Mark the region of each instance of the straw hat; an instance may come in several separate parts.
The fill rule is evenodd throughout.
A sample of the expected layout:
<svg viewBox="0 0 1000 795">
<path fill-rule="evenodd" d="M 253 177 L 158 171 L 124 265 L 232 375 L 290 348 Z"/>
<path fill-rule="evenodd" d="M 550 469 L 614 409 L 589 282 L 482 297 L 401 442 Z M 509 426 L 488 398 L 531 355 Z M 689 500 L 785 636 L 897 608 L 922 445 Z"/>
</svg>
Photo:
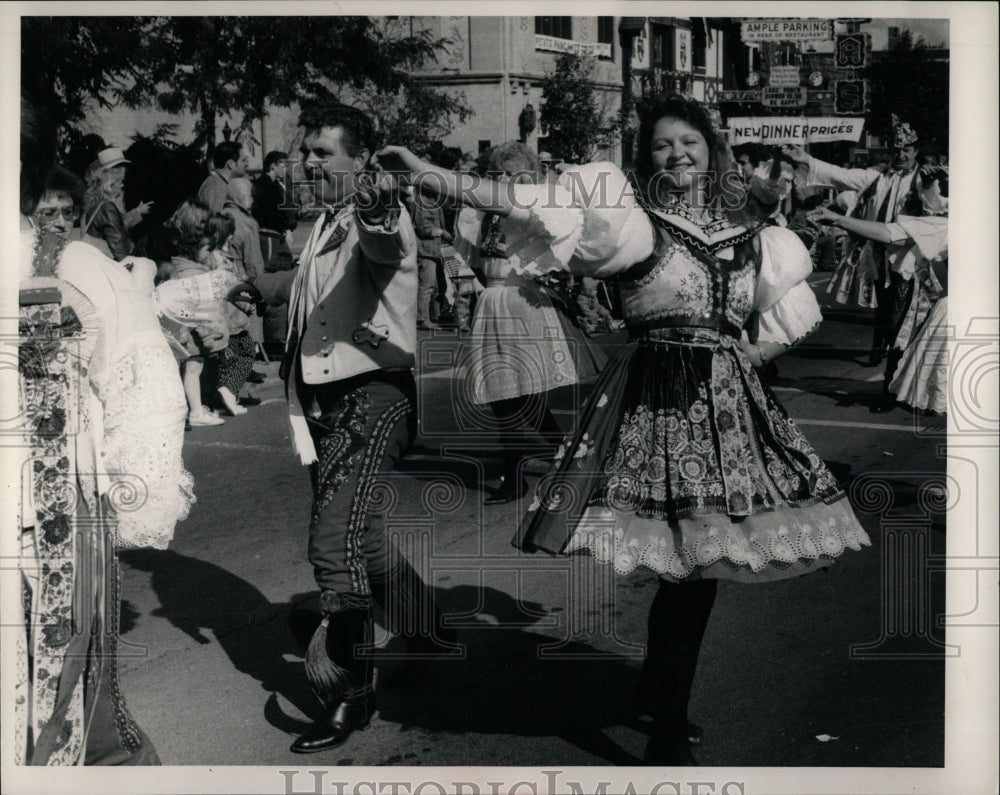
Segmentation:
<svg viewBox="0 0 1000 795">
<path fill-rule="evenodd" d="M 101 170 L 108 170 L 123 165 L 132 163 L 124 155 L 123 151 L 119 148 L 113 147 L 109 147 L 99 152 L 97 156 L 97 161 Z"/>
</svg>

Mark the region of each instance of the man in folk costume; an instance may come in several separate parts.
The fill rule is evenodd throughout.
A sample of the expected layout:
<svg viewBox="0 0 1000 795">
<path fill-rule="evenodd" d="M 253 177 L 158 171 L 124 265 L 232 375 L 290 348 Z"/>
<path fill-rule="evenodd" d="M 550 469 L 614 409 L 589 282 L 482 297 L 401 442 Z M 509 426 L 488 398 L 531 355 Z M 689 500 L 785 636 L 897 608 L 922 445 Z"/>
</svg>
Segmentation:
<svg viewBox="0 0 1000 795">
<path fill-rule="evenodd" d="M 873 342 L 868 363 L 875 366 L 886 359 L 885 386 L 891 379 L 900 355 L 895 345 L 897 333 L 912 296 L 914 271 L 905 264 L 913 260 L 904 257 L 902 249 L 881 243 L 861 232 L 853 232 L 853 242 L 831 280 L 829 289 L 842 304 L 853 298 L 859 305 L 875 308 Z M 809 166 L 805 184 L 857 191 L 859 197 L 849 217 L 885 224 L 894 223 L 900 214 L 922 216 L 917 161 L 918 135 L 912 127 L 893 114 L 890 142 L 890 167 L 883 172 L 875 169 L 845 169 L 816 159 L 806 154 L 801 146 L 786 146 L 785 150 L 795 161 Z M 886 410 L 890 404 L 880 403 L 872 408 L 877 412 Z"/>
<path fill-rule="evenodd" d="M 290 747 L 294 753 L 313 753 L 341 745 L 354 730 L 366 727 L 376 708 L 373 669 L 373 601 L 384 608 L 388 630 L 406 637 L 414 673 L 444 647 L 434 639 L 442 633 L 431 591 L 386 537 L 384 509 L 373 505 L 373 488 L 380 475 L 393 469 L 415 434 L 415 380 L 417 248 L 412 221 L 398 201 L 398 188 L 389 177 L 368 170 L 375 143 L 372 124 L 361 110 L 320 99 L 301 111 L 300 124 L 305 130 L 301 151 L 306 172 L 315 179 L 326 205 L 303 250 L 289 299 L 289 330 L 283 367 L 294 444 L 303 464 L 309 465 L 314 494 L 309 537 L 309 556 L 321 594 L 322 622 L 313 635 L 306 656 L 306 674 L 325 711 Z"/>
</svg>

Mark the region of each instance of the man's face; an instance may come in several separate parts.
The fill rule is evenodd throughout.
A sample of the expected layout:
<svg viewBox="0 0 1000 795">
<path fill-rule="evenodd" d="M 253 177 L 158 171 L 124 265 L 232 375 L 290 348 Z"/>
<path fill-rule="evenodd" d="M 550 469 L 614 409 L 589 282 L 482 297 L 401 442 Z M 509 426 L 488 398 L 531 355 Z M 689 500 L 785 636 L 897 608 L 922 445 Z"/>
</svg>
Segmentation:
<svg viewBox="0 0 1000 795">
<path fill-rule="evenodd" d="M 55 193 L 47 192 L 39 203 L 33 216 L 36 222 L 42 230 L 50 231 L 67 239 L 74 223 L 79 214 L 78 209 L 71 198 L 63 193 Z"/>
<path fill-rule="evenodd" d="M 742 154 L 738 157 L 737 162 L 742 173 L 748 181 L 754 175 L 755 168 L 750 159 L 749 155 L 745 154 Z"/>
<path fill-rule="evenodd" d="M 900 170 L 909 170 L 914 166 L 918 149 L 912 145 L 902 147 L 893 148 L 891 155 L 891 164 L 893 168 Z"/>
<path fill-rule="evenodd" d="M 245 151 L 241 150 L 238 159 L 229 161 L 230 165 L 230 175 L 233 177 L 241 177 L 246 175 L 249 165 L 249 159 L 248 155 Z"/>
<path fill-rule="evenodd" d="M 335 204 L 354 193 L 356 189 L 355 178 L 368 161 L 369 153 L 367 149 L 363 149 L 352 157 L 348 152 L 343 139 L 343 128 L 336 126 L 307 131 L 300 148 L 304 168 L 307 174 L 312 176 L 318 174 L 322 176 L 324 195 L 320 198 L 327 203 Z"/>
<path fill-rule="evenodd" d="M 278 160 L 272 167 L 273 178 L 277 181 L 284 181 L 286 174 L 286 164 L 284 160 Z"/>
</svg>

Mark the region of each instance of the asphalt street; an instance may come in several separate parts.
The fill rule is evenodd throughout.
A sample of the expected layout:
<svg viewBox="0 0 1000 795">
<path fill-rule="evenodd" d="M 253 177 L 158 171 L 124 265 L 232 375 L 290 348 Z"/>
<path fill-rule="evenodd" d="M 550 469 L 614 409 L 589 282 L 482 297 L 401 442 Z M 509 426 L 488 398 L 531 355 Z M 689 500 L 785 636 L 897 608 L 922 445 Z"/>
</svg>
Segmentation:
<svg viewBox="0 0 1000 795">
<path fill-rule="evenodd" d="M 168 765 L 500 765 L 505 766 L 638 765 L 650 726 L 630 708 L 656 577 L 642 570 L 618 579 L 588 558 L 521 554 L 509 544 L 524 505 L 482 505 L 501 464 L 496 432 L 465 400 L 454 367 L 460 340 L 452 329 L 421 333 L 419 359 L 420 436 L 379 497 L 388 501 L 390 528 L 436 588 L 442 610 L 459 635 L 461 655 L 434 663 L 422 684 L 402 687 L 389 681 L 401 643 L 381 630 L 377 719 L 344 746 L 306 759 L 288 752 L 289 744 L 320 710 L 305 681 L 302 652 L 286 626 L 287 611 L 316 591 L 305 553 L 310 503 L 309 477 L 292 452 L 277 363 L 258 365 L 269 377 L 253 390 L 263 403 L 219 427 L 196 428 L 186 435 L 185 463 L 195 476 L 197 502 L 167 551 L 124 551 L 122 685 L 130 708 Z M 934 767 L 944 764 L 944 652 L 933 620 L 943 610 L 944 576 L 931 574 L 927 559 L 944 551 L 945 523 L 936 500 L 945 473 L 943 417 L 917 417 L 900 406 L 885 414 L 870 414 L 881 370 L 864 366 L 870 333 L 867 315 L 827 306 L 823 325 L 806 344 L 780 359 L 772 387 L 849 493 L 874 544 L 860 553 L 847 552 L 830 570 L 794 580 L 757 586 L 723 582 L 706 637 L 692 701 L 692 717 L 706 732 L 696 756 L 707 766 Z M 561 389 L 555 396 L 556 417 L 568 430 L 588 389 Z M 530 481 L 546 470 L 546 451 L 528 466 Z M 820 297 L 826 274 L 811 277 Z M 622 337 L 608 336 L 599 341 L 613 348 Z"/>
</svg>

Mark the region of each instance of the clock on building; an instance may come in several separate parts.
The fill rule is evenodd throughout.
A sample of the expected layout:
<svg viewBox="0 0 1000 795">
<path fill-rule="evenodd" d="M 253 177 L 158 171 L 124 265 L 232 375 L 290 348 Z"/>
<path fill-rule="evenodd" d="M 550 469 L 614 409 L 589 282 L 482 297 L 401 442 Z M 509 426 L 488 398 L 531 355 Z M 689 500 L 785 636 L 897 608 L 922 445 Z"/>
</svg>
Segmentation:
<svg viewBox="0 0 1000 795">
<path fill-rule="evenodd" d="M 808 81 L 811 86 L 818 88 L 822 86 L 824 81 L 824 76 L 822 72 L 817 70 L 810 73 L 808 77 Z"/>
<path fill-rule="evenodd" d="M 758 86 L 761 81 L 761 76 L 759 72 L 755 71 L 752 71 L 747 74 L 746 81 L 747 85 L 752 88 Z"/>
</svg>

